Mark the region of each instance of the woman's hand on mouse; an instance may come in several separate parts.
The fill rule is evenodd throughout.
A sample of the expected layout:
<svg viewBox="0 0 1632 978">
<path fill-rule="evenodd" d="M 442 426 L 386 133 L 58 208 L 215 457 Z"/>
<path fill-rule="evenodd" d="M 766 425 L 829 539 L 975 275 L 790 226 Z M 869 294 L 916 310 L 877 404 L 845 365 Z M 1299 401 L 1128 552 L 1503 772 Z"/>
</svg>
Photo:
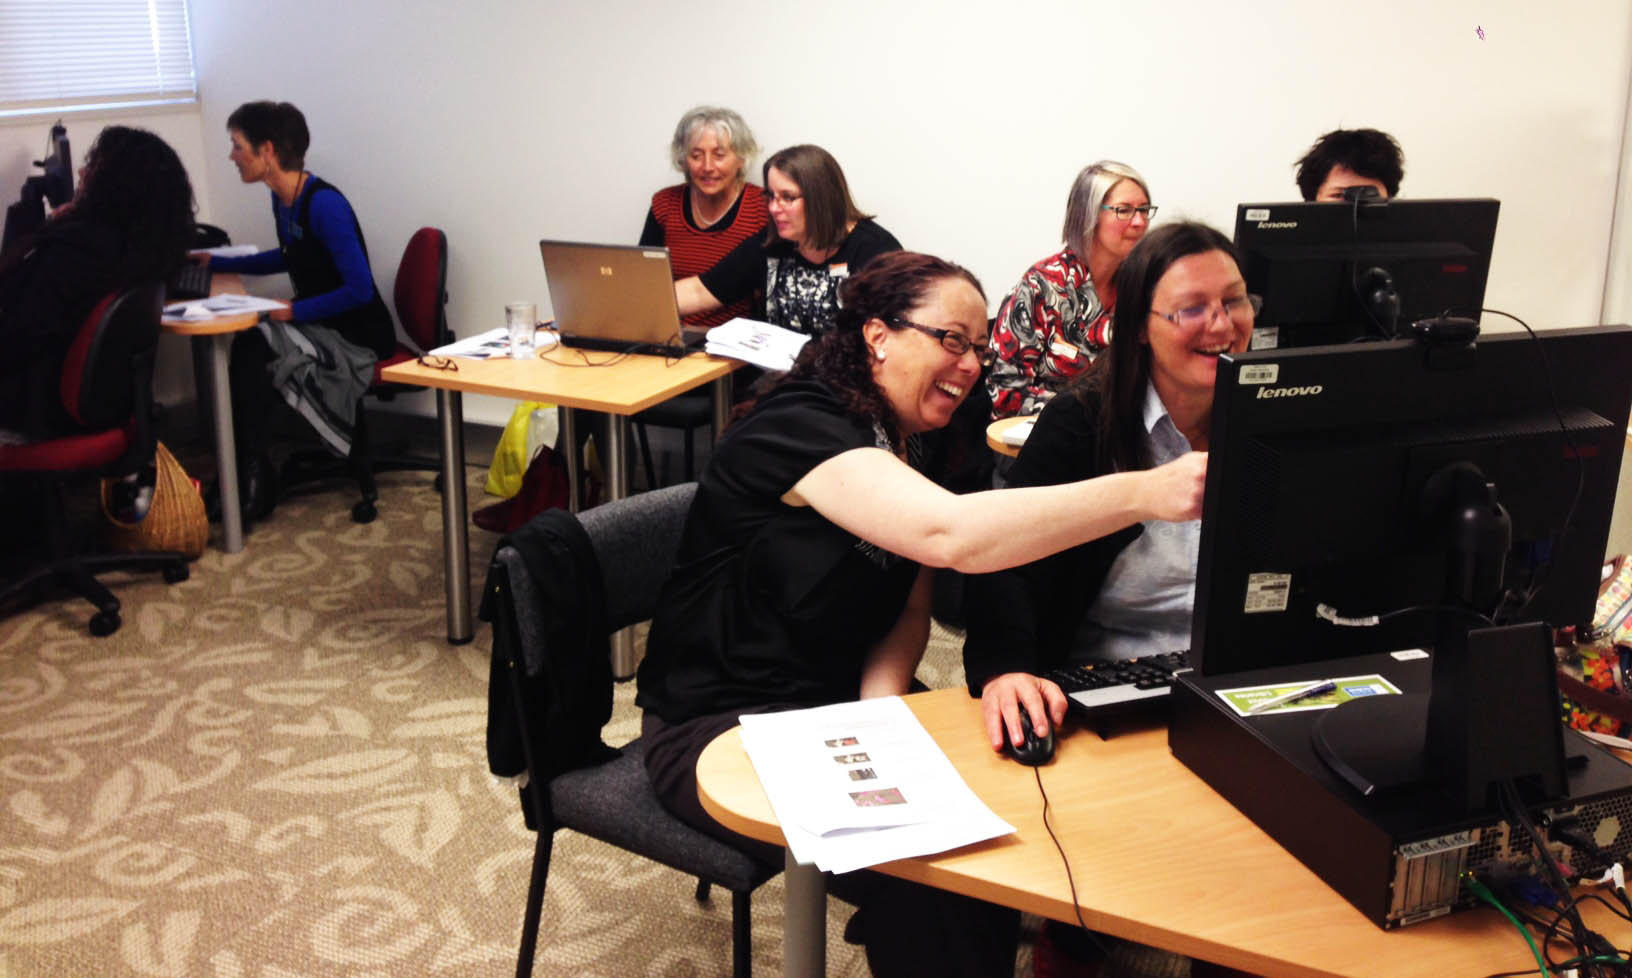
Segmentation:
<svg viewBox="0 0 1632 978">
<path fill-rule="evenodd" d="M 1068 700 L 1056 683 L 1025 672 L 1012 672 L 999 675 L 987 681 L 982 690 L 982 706 L 983 720 L 993 751 L 1002 751 L 1006 741 L 1017 747 L 1024 742 L 1026 732 L 1022 729 L 1019 708 L 1023 704 L 1035 723 L 1033 732 L 1041 738 L 1064 721 Z M 1035 729 L 1038 724 L 1046 725 L 1045 729 Z"/>
</svg>

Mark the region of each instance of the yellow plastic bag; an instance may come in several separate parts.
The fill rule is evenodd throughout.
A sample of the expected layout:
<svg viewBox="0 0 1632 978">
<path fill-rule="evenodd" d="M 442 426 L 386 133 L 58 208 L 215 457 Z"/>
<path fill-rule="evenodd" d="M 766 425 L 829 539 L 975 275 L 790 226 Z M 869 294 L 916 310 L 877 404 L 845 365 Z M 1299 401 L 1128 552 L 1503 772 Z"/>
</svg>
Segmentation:
<svg viewBox="0 0 1632 978">
<path fill-rule="evenodd" d="M 517 404 L 497 443 L 485 487 L 487 494 L 509 499 L 520 490 L 524 474 L 531 460 L 527 450 L 528 432 L 532 411 L 549 405 L 528 401 Z"/>
</svg>

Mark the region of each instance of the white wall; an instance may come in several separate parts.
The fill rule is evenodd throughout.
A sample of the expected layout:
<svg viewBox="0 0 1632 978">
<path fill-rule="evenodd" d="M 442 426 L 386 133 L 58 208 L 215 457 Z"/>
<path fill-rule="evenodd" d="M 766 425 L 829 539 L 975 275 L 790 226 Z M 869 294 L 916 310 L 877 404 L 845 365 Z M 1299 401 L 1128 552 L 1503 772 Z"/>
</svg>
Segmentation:
<svg viewBox="0 0 1632 978">
<path fill-rule="evenodd" d="M 205 211 L 242 241 L 271 242 L 265 189 L 241 187 L 225 159 L 224 118 L 242 100 L 281 97 L 303 107 L 315 136 L 308 166 L 347 191 L 364 224 L 382 290 L 388 293 L 401 247 L 415 227 L 435 223 L 450 234 L 450 320 L 462 334 L 494 326 L 507 299 L 547 297 L 535 241 L 542 236 L 632 242 L 653 189 L 677 179 L 665 157 L 674 119 L 698 102 L 726 103 L 744 113 L 767 151 L 807 140 L 829 148 L 843 164 L 857 200 L 907 245 L 969 264 L 996 303 L 1025 266 L 1055 247 L 1068 181 L 1082 165 L 1101 156 L 1125 160 L 1145 172 L 1164 219 L 1191 215 L 1230 230 L 1237 201 L 1295 198 L 1292 163 L 1319 133 L 1339 125 L 1383 127 L 1407 150 L 1406 195 L 1499 197 L 1503 206 L 1487 301 L 1544 327 L 1599 321 L 1632 65 L 1632 4 L 1571 0 L 1546 7 L 1514 0 L 1376 0 L 1360 7 L 1280 0 L 1244 4 L 1062 0 L 1011 3 L 836 0 L 816 5 L 718 0 L 703 6 L 620 0 L 589 3 L 411 0 L 288 1 L 267 5 L 217 1 L 191 4 L 202 99 L 201 134 L 181 151 L 195 173 Z M 503 420 L 510 405 L 467 398 L 467 417 Z M 9 133 L 0 130 L 0 180 L 11 180 Z"/>
</svg>

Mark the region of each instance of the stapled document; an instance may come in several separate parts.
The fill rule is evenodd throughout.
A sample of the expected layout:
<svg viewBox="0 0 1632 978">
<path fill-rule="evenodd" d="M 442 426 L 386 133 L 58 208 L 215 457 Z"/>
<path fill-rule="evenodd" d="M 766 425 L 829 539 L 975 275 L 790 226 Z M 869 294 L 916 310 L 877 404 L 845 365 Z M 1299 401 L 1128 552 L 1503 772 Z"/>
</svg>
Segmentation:
<svg viewBox="0 0 1632 978">
<path fill-rule="evenodd" d="M 741 716 L 743 745 L 772 805 L 794 857 L 828 872 L 845 872 L 882 862 L 943 851 L 1016 831 L 981 803 L 900 697 L 887 697 L 806 710 Z"/>
</svg>

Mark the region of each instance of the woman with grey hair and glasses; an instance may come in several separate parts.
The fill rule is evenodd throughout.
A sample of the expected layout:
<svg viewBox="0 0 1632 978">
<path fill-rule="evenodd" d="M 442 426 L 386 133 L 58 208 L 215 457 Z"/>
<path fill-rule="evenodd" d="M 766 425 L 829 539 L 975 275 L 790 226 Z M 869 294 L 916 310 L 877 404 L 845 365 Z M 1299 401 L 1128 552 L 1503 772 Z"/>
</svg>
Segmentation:
<svg viewBox="0 0 1632 978">
<path fill-rule="evenodd" d="M 1000 306 L 991 336 L 997 356 L 988 379 L 993 419 L 1033 415 L 1086 368 L 1108 343 L 1116 297 L 1113 277 L 1127 254 L 1144 235 L 1155 213 L 1144 178 L 1127 164 L 1101 159 L 1079 172 L 1069 193 L 1062 235 L 1065 248 L 1033 264 Z"/>
<path fill-rule="evenodd" d="M 670 252 L 672 273 L 677 280 L 692 277 L 710 268 L 743 241 L 762 231 L 770 220 L 762 188 L 747 182 L 746 174 L 759 149 L 751 131 L 739 114 L 728 108 L 701 105 L 685 113 L 676 125 L 671 145 L 671 159 L 686 181 L 654 193 L 639 243 L 643 246 L 666 246 Z M 684 318 L 685 325 L 707 328 L 750 313 L 750 298 Z"/>
</svg>

